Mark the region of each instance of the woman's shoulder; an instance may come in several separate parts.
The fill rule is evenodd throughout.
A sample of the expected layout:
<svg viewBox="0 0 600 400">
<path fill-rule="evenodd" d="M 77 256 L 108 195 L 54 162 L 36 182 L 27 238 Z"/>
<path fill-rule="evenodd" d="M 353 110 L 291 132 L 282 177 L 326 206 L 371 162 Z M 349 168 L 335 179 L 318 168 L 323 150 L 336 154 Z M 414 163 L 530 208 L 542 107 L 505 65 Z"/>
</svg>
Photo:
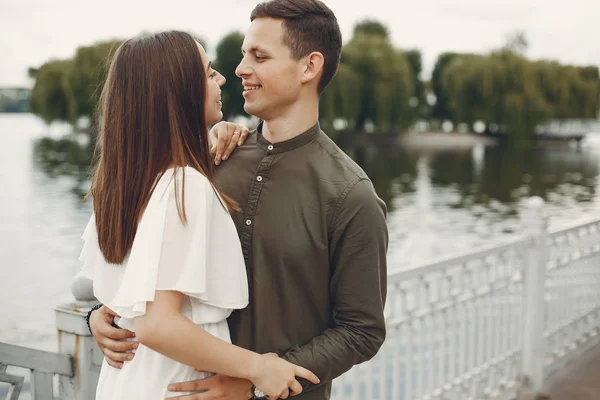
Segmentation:
<svg viewBox="0 0 600 400">
<path fill-rule="evenodd" d="M 177 169 L 175 174 L 178 180 L 178 183 L 185 182 L 187 190 L 187 185 L 200 189 L 211 189 L 212 186 L 209 180 L 204 174 L 192 167 L 186 166 L 187 167 L 177 168 Z"/>
<path fill-rule="evenodd" d="M 167 195 L 169 204 L 181 204 L 182 198 L 187 211 L 188 209 L 194 212 L 199 212 L 203 209 L 211 210 L 218 202 L 217 192 L 209 179 L 201 172 L 191 167 L 187 166 L 175 170 L 171 169 L 166 172 L 162 179 L 167 179 L 168 185 L 161 192 Z"/>
<path fill-rule="evenodd" d="M 212 191 L 212 185 L 208 178 L 200 172 L 192 167 L 186 166 L 187 167 L 172 168 L 165 171 L 158 184 L 157 187 L 161 186 L 165 189 L 173 189 L 176 183 L 180 194 L 184 189 L 186 194 L 189 192 L 194 193 L 202 193 L 209 190 Z"/>
</svg>

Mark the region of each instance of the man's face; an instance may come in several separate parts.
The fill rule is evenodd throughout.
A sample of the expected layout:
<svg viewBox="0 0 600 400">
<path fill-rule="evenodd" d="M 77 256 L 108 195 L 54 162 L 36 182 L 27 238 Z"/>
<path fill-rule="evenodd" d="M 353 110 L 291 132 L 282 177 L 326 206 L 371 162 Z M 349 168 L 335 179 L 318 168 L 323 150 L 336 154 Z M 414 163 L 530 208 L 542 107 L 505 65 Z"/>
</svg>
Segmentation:
<svg viewBox="0 0 600 400">
<path fill-rule="evenodd" d="M 244 109 L 247 113 L 265 120 L 273 119 L 283 114 L 289 106 L 298 100 L 300 94 L 303 65 L 302 59 L 297 61 L 291 57 L 290 50 L 283 42 L 283 21 L 270 18 L 256 18 L 251 24 L 243 43 L 242 48 L 243 58 L 236 70 L 236 75 L 241 78 L 244 89 L 243 95 L 245 99 Z"/>
</svg>

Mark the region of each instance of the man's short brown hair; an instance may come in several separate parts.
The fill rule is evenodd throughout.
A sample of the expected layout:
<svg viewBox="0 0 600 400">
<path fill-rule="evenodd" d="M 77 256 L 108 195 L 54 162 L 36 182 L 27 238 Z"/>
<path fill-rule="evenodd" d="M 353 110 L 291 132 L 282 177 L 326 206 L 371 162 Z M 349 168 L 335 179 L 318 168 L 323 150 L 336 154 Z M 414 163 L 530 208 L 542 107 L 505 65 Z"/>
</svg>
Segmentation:
<svg viewBox="0 0 600 400">
<path fill-rule="evenodd" d="M 257 18 L 266 17 L 283 20 L 284 32 L 283 41 L 290 49 L 292 57 L 297 60 L 315 51 L 322 53 L 324 57 L 323 73 L 318 86 L 319 95 L 332 79 L 339 66 L 342 44 L 341 34 L 337 19 L 332 11 L 321 0 L 270 0 L 257 5 L 251 13 L 251 21 Z"/>
</svg>

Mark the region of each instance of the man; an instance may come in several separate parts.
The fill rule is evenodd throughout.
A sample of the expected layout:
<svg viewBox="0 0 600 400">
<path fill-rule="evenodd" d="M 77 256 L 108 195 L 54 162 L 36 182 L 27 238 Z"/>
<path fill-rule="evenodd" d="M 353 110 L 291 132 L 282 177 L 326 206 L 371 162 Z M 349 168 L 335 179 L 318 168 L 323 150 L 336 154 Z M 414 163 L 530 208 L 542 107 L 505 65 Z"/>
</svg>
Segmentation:
<svg viewBox="0 0 600 400">
<path fill-rule="evenodd" d="M 384 306 L 386 291 L 386 268 L 387 232 L 384 203 L 378 198 L 367 175 L 321 131 L 318 124 L 319 95 L 334 76 L 339 64 L 342 43 L 340 30 L 333 12 L 319 0 L 274 0 L 257 5 L 251 15 L 251 24 L 243 44 L 243 58 L 236 71 L 244 86 L 245 111 L 262 119 L 258 129 L 250 134 L 245 144 L 217 169 L 215 180 L 222 191 L 234 199 L 243 210 L 232 215 L 239 233 L 249 278 L 250 306 L 231 315 L 229 322 L 233 343 L 261 353 L 272 352 L 315 373 L 322 380 L 318 386 L 303 382 L 304 392 L 296 397 L 300 400 L 324 400 L 330 397 L 331 381 L 357 364 L 372 358 L 383 343 L 385 335 Z M 170 391 L 205 391 L 182 399 L 235 399 L 260 398 L 260 388 L 253 388 L 249 381 L 217 375 L 204 380 L 173 384 Z M 112 316 L 105 310 L 91 314 L 91 329 L 108 360 L 125 360 L 127 356 L 116 352 L 130 349 L 132 345 L 113 340 L 128 334 L 122 331 L 119 336 L 109 326 Z"/>
</svg>

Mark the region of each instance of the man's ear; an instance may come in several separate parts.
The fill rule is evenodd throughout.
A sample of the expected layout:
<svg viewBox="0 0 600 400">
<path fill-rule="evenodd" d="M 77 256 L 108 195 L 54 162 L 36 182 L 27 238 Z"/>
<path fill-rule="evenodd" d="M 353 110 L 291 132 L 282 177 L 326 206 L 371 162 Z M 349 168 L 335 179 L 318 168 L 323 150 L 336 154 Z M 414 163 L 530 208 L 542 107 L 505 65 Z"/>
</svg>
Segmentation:
<svg viewBox="0 0 600 400">
<path fill-rule="evenodd" d="M 320 77 L 322 73 L 324 65 L 324 56 L 319 52 L 313 52 L 305 57 L 304 69 L 301 81 L 303 83 L 307 83 L 315 79 Z"/>
</svg>

